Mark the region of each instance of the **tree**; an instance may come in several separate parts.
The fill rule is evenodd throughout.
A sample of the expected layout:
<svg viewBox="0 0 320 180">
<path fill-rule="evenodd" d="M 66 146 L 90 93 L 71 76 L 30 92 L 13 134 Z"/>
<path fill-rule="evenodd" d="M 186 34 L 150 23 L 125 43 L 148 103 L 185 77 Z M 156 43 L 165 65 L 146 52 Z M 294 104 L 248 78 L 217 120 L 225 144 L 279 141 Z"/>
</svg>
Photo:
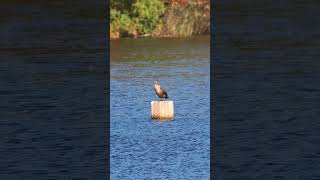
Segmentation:
<svg viewBox="0 0 320 180">
<path fill-rule="evenodd" d="M 156 26 L 159 21 L 161 15 L 163 15 L 165 8 L 163 1 L 159 0 L 135 0 L 135 1 L 132 6 L 132 10 L 134 18 L 138 25 L 138 29 L 140 33 L 144 34 L 145 33 L 150 33 Z"/>
</svg>

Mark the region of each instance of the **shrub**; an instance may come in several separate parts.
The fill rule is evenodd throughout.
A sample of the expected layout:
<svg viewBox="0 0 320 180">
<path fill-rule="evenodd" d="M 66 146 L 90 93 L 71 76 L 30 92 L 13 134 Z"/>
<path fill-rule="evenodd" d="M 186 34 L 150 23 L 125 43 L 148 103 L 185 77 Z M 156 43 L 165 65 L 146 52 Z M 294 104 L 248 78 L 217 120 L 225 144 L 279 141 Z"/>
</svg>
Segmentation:
<svg viewBox="0 0 320 180">
<path fill-rule="evenodd" d="M 153 31 L 159 21 L 160 16 L 164 14 L 165 8 L 163 1 L 159 0 L 135 0 L 132 6 L 132 11 L 134 18 L 134 20 L 137 24 L 138 29 L 140 33 L 149 33 Z"/>
<path fill-rule="evenodd" d="M 129 13 L 120 13 L 122 12 L 115 10 L 117 9 L 111 9 L 110 12 L 110 30 L 113 32 L 118 31 L 122 32 L 123 31 L 127 31 L 131 23 L 131 19 L 128 14 Z"/>
</svg>

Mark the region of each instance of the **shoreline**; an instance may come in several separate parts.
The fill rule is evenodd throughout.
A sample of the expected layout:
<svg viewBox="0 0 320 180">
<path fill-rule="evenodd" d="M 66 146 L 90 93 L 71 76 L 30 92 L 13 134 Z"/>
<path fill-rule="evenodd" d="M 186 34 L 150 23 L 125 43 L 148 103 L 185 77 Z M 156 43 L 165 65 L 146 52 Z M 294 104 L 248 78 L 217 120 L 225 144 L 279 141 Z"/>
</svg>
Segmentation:
<svg viewBox="0 0 320 180">
<path fill-rule="evenodd" d="M 149 35 L 145 35 L 129 36 L 117 37 L 113 37 L 109 36 L 109 40 L 113 40 L 126 39 L 135 39 L 152 38 L 169 38 L 167 39 L 172 38 L 189 38 L 203 36 L 210 36 L 210 33 L 206 33 L 204 34 L 188 35 L 182 36 L 184 35 L 177 36 L 171 35 L 173 36 L 168 35 L 158 36 Z"/>
</svg>

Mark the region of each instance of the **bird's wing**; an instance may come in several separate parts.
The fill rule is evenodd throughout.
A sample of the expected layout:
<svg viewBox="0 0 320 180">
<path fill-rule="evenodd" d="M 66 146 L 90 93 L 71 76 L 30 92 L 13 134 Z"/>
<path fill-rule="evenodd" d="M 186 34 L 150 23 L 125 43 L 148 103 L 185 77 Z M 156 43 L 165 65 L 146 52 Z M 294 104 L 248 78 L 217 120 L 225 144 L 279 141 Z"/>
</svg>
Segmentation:
<svg viewBox="0 0 320 180">
<path fill-rule="evenodd" d="M 159 88 L 162 90 L 163 94 L 166 94 L 164 95 L 168 96 L 166 90 L 162 87 Z"/>
</svg>

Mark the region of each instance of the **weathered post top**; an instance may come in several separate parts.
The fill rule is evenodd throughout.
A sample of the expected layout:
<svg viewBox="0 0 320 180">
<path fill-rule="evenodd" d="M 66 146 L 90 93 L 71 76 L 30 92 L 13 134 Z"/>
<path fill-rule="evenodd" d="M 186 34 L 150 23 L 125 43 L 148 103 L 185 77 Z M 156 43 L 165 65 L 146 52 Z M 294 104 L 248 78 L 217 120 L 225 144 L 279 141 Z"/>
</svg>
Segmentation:
<svg viewBox="0 0 320 180">
<path fill-rule="evenodd" d="M 152 101 L 151 104 L 151 117 L 152 119 L 165 120 L 172 120 L 174 117 L 174 108 L 173 101 L 170 101 L 166 100 L 164 101 Z"/>
</svg>

